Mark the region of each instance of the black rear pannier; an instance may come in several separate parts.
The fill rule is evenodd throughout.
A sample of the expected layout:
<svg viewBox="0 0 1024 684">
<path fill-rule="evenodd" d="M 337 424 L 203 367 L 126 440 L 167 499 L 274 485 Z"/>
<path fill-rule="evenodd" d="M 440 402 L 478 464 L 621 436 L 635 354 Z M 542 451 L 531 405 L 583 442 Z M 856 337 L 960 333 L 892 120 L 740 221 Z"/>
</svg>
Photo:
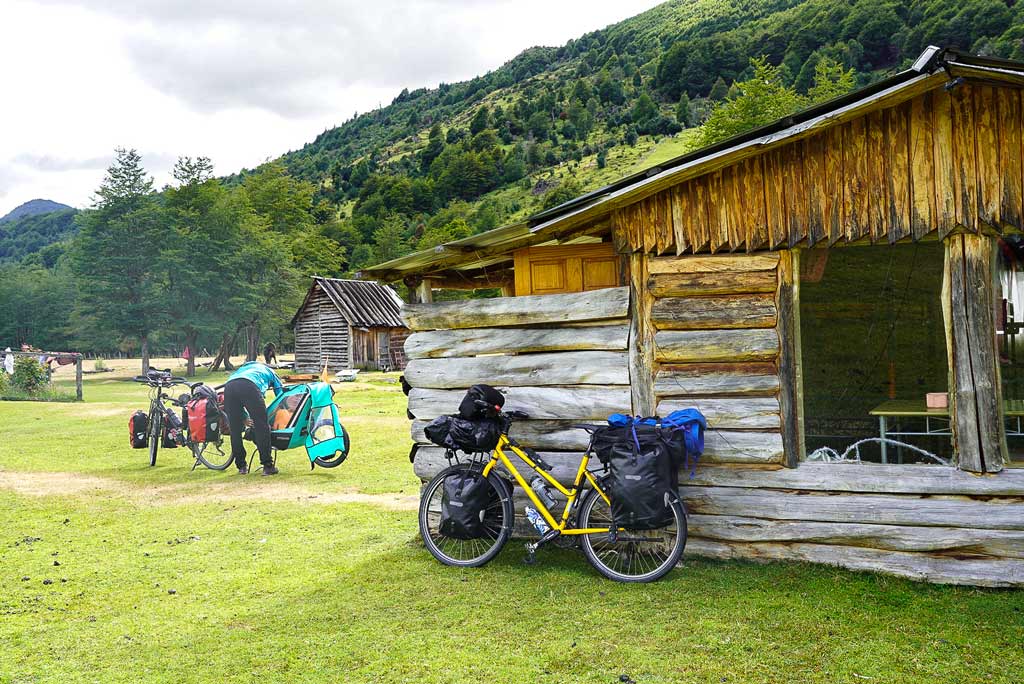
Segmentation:
<svg viewBox="0 0 1024 684">
<path fill-rule="evenodd" d="M 468 420 L 476 420 L 496 417 L 504 405 L 505 399 L 502 393 L 489 385 L 477 384 L 470 388 L 462 400 L 459 407 L 459 417 Z"/>
<path fill-rule="evenodd" d="M 129 434 L 131 447 L 135 449 L 147 448 L 149 437 L 149 423 L 147 414 L 141 410 L 137 410 L 130 416 L 129 423 Z"/>
<path fill-rule="evenodd" d="M 460 450 L 466 453 L 480 453 L 489 452 L 494 449 L 498 442 L 501 434 L 501 422 L 495 418 L 483 418 L 469 421 L 453 414 L 453 416 L 440 416 L 425 427 L 425 434 L 432 443 L 447 449 Z"/>
<path fill-rule="evenodd" d="M 496 506 L 500 506 L 500 493 L 477 469 L 467 469 L 447 476 L 442 485 L 441 517 L 439 529 L 442 534 L 451 538 L 464 540 L 477 539 L 491 534 L 496 536 L 499 530 L 492 528 L 500 524 L 500 518 L 496 518 L 497 512 Z"/>
<path fill-rule="evenodd" d="M 608 467 L 608 474 L 602 482 L 611 501 L 611 512 L 617 524 L 628 529 L 641 530 L 662 528 L 674 521 L 670 502 L 677 495 L 678 481 L 678 465 L 668 445 L 655 426 L 638 425 L 623 427 L 603 427 L 594 432 L 593 449 L 599 460 Z"/>
</svg>

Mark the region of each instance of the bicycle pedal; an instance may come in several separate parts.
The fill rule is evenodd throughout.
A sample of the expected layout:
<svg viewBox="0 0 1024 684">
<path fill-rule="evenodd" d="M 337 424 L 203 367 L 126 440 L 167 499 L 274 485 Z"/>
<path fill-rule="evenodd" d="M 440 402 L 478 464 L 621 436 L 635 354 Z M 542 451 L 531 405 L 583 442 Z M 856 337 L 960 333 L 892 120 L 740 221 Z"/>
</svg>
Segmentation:
<svg viewBox="0 0 1024 684">
<path fill-rule="evenodd" d="M 527 554 L 523 560 L 524 564 L 528 565 L 532 565 L 536 564 L 536 544 L 526 543 L 525 547 Z"/>
</svg>

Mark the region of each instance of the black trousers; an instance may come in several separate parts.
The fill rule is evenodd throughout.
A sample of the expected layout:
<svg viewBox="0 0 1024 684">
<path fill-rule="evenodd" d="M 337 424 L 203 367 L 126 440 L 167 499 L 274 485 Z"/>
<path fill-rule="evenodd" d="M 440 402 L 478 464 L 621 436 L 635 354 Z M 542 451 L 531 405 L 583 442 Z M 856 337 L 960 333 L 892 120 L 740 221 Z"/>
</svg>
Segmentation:
<svg viewBox="0 0 1024 684">
<path fill-rule="evenodd" d="M 229 424 L 232 456 L 237 467 L 242 468 L 246 463 L 246 455 L 243 439 L 245 411 L 253 421 L 254 441 L 258 449 L 262 466 L 272 465 L 270 430 L 264 398 L 255 384 L 244 378 L 238 378 L 228 382 L 224 388 L 224 407 Z"/>
</svg>

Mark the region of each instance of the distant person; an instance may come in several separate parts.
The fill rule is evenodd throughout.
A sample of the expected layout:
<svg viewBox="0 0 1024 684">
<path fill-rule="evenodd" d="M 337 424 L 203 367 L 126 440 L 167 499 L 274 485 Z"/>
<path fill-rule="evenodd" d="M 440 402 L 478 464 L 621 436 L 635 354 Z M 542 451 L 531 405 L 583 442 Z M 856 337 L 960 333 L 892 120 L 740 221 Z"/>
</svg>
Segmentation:
<svg viewBox="0 0 1024 684">
<path fill-rule="evenodd" d="M 278 362 L 276 354 L 276 345 L 272 342 L 268 342 L 263 351 L 264 358 L 267 365 L 275 364 L 275 366 Z"/>
<path fill-rule="evenodd" d="M 264 397 L 269 388 L 273 388 L 276 396 L 283 391 L 282 383 L 274 371 L 266 365 L 257 361 L 242 364 L 229 378 L 224 387 L 224 409 L 227 415 L 230 434 L 232 456 L 240 474 L 249 474 L 243 438 L 245 412 L 247 411 L 253 423 L 253 440 L 257 447 L 259 454 L 264 476 L 274 475 L 279 472 L 272 460 L 271 451 L 271 437 Z"/>
<path fill-rule="evenodd" d="M 5 354 L 3 362 L 3 370 L 9 375 L 13 375 L 14 371 L 14 356 L 10 347 L 5 348 Z"/>
</svg>

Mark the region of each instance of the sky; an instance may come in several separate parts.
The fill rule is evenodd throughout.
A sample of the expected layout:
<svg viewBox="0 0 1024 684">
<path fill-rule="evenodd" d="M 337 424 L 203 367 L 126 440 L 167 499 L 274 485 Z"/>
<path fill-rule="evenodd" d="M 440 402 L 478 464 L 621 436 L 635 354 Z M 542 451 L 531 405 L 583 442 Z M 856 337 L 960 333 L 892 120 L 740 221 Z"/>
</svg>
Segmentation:
<svg viewBox="0 0 1024 684">
<path fill-rule="evenodd" d="M 660 4 L 653 0 L 0 0 L 0 137 L 0 216 L 29 199 L 45 198 L 79 207 L 89 206 L 116 147 L 136 148 L 160 188 L 170 180 L 169 172 L 178 155 L 208 156 L 220 174 L 252 167 L 300 146 L 351 116 L 387 104 L 402 90 L 465 80 L 492 70 L 532 45 L 557 45 Z"/>
</svg>

